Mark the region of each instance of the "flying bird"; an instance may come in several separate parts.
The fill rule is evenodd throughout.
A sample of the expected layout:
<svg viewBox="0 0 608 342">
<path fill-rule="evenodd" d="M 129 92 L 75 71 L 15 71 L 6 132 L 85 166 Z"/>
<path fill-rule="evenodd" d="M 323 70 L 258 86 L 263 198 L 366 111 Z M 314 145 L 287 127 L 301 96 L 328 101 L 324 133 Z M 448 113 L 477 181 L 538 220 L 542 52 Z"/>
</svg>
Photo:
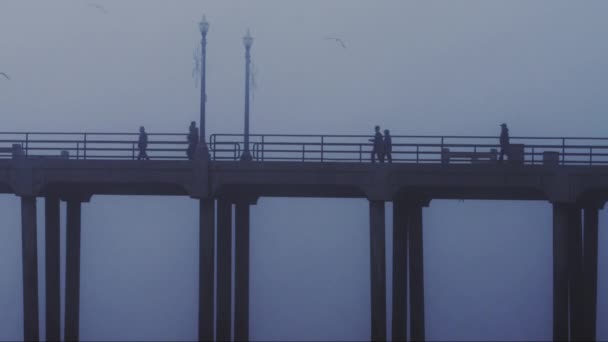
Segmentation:
<svg viewBox="0 0 608 342">
<path fill-rule="evenodd" d="M 346 46 L 343 40 L 339 38 L 333 37 L 325 37 L 325 40 L 333 40 L 340 44 L 342 47 L 342 48 L 346 49 Z"/>
<path fill-rule="evenodd" d="M 0 75 L 4 76 L 7 80 L 10 80 L 11 79 L 6 73 L 2 72 L 0 72 Z"/>
<path fill-rule="evenodd" d="M 105 14 L 109 13 L 107 11 L 102 5 L 94 3 L 90 3 L 89 5 L 88 3 L 88 6 L 93 7 L 101 11 Z"/>
</svg>

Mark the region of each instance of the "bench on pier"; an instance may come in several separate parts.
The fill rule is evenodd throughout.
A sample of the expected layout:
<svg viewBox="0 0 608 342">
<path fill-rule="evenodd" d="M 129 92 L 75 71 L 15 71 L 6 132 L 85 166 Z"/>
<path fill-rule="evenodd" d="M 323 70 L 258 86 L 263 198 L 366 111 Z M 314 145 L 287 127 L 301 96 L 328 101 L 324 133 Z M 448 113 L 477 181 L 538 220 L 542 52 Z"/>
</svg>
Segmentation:
<svg viewBox="0 0 608 342">
<path fill-rule="evenodd" d="M 498 158 L 498 149 L 492 149 L 488 152 L 466 151 L 450 151 L 449 148 L 443 148 L 441 154 L 441 160 L 442 164 L 449 164 L 451 159 L 464 159 L 468 160 L 472 163 L 491 162 L 497 162 Z M 524 144 L 510 144 L 506 152 L 508 162 L 511 164 L 516 164 L 520 165 L 523 164 L 524 158 Z"/>
<path fill-rule="evenodd" d="M 23 151 L 22 146 L 21 144 L 12 144 L 12 146 L 10 147 L 0 147 L 0 153 L 11 153 L 12 157 L 15 158 L 20 157 L 24 155 Z"/>
<path fill-rule="evenodd" d="M 488 152 L 480 152 L 472 151 L 474 152 L 466 151 L 450 151 L 449 148 L 442 148 L 441 159 L 442 164 L 449 164 L 451 159 L 464 159 L 468 160 L 472 163 L 485 162 L 496 162 L 498 153 L 497 149 L 492 149 Z"/>
</svg>

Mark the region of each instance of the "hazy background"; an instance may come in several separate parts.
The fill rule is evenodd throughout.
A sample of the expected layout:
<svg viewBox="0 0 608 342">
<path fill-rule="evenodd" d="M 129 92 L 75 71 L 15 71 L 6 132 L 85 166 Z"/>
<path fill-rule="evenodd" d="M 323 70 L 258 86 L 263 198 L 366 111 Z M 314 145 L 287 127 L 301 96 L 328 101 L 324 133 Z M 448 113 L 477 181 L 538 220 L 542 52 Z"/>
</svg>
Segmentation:
<svg viewBox="0 0 608 342">
<path fill-rule="evenodd" d="M 143 123 L 149 132 L 186 132 L 189 121 L 198 119 L 199 92 L 192 77 L 194 48 L 199 44 L 198 22 L 204 12 L 210 23 L 207 60 L 207 134 L 242 132 L 244 51 L 241 39 L 248 27 L 255 39 L 251 53 L 257 70 L 251 124 L 253 133 L 368 134 L 375 123 L 391 129 L 392 134 L 498 135 L 500 122 L 508 122 L 512 135 L 606 136 L 608 103 L 608 49 L 606 45 L 608 1 L 369 1 L 365 0 L 235 1 L 26 1 L 0 0 L 0 71 L 11 75 L 11 81 L 0 78 L 1 131 L 84 131 L 135 132 Z M 424 212 L 424 247 L 427 335 L 429 340 L 550 339 L 552 319 L 551 205 L 543 202 L 473 201 L 434 201 Z M 369 236 L 367 204 L 365 200 L 287 199 L 262 198 L 252 209 L 251 242 L 251 339 L 257 340 L 364 340 L 369 338 Z M 192 340 L 197 338 L 198 238 L 196 201 L 186 198 L 96 196 L 83 207 L 81 293 L 81 340 Z M 1 195 L 0 275 L 0 340 L 22 339 L 21 240 L 18 197 Z M 598 339 L 608 339 L 608 295 L 606 211 L 600 213 Z M 39 199 L 41 337 L 44 333 L 43 201 Z M 391 269 L 391 226 L 387 226 L 387 270 Z M 343 38 L 347 49 L 323 38 L 327 35 Z M 91 6 L 91 2 L 104 6 L 108 14 Z M 391 273 L 387 280 L 390 312 Z"/>
</svg>

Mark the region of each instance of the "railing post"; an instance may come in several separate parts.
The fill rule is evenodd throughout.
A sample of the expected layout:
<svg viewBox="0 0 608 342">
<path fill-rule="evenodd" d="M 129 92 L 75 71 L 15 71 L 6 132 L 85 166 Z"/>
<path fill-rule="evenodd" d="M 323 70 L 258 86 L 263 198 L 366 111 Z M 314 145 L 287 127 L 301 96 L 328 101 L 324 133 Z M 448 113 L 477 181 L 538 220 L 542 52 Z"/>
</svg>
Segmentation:
<svg viewBox="0 0 608 342">
<path fill-rule="evenodd" d="M 213 160 L 217 159 L 216 158 L 216 138 L 214 134 L 212 134 L 210 140 L 211 138 L 211 143 L 213 147 Z"/>
<path fill-rule="evenodd" d="M 132 160 L 135 160 L 135 144 L 133 141 L 132 146 Z"/>
<path fill-rule="evenodd" d="M 591 167 L 592 163 L 592 154 L 593 156 L 592 151 L 593 147 L 590 147 L 589 156 L 589 164 Z"/>
<path fill-rule="evenodd" d="M 565 163 L 565 138 L 562 138 L 562 165 L 566 164 Z"/>
<path fill-rule="evenodd" d="M 262 145 L 261 160 L 264 161 L 264 157 L 265 145 L 265 137 L 263 134 L 261 138 L 262 141 Z"/>
<path fill-rule="evenodd" d="M 321 162 L 323 162 L 324 158 L 324 136 L 321 136 Z"/>
<path fill-rule="evenodd" d="M 536 164 L 535 163 L 535 150 L 533 145 L 532 147 L 532 165 Z"/>
<path fill-rule="evenodd" d="M 76 159 L 79 160 L 79 142 L 76 142 L 77 146 L 76 147 Z"/>
<path fill-rule="evenodd" d="M 29 154 L 29 133 L 26 133 L 25 150 L 25 155 L 28 156 Z"/>
<path fill-rule="evenodd" d="M 419 145 L 417 145 L 416 148 L 416 164 L 419 164 Z"/>
<path fill-rule="evenodd" d="M 305 144 L 302 144 L 302 162 L 306 161 L 305 160 Z"/>
<path fill-rule="evenodd" d="M 359 144 L 359 162 L 362 162 L 362 144 Z"/>
<path fill-rule="evenodd" d="M 87 133 L 84 133 L 84 150 L 83 152 L 84 158 L 82 158 L 86 160 L 87 156 Z"/>
</svg>

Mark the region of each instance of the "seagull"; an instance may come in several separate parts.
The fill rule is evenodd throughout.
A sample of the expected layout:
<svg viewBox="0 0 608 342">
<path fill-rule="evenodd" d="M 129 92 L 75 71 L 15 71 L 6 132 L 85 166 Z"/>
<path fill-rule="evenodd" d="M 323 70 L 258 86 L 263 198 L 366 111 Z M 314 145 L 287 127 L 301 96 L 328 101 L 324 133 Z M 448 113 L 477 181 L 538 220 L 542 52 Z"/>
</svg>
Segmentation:
<svg viewBox="0 0 608 342">
<path fill-rule="evenodd" d="M 91 4 L 88 4 L 88 6 L 93 7 L 101 11 L 105 14 L 107 14 L 108 13 L 106 9 L 101 5 L 93 3 L 89 3 Z"/>
<path fill-rule="evenodd" d="M 326 37 L 323 39 L 328 40 L 334 40 L 340 44 L 345 50 L 346 48 L 346 46 L 342 39 L 334 37 Z"/>
<path fill-rule="evenodd" d="M 6 73 L 2 72 L 0 72 L 0 75 L 4 76 L 7 80 L 10 80 L 11 79 Z"/>
</svg>

